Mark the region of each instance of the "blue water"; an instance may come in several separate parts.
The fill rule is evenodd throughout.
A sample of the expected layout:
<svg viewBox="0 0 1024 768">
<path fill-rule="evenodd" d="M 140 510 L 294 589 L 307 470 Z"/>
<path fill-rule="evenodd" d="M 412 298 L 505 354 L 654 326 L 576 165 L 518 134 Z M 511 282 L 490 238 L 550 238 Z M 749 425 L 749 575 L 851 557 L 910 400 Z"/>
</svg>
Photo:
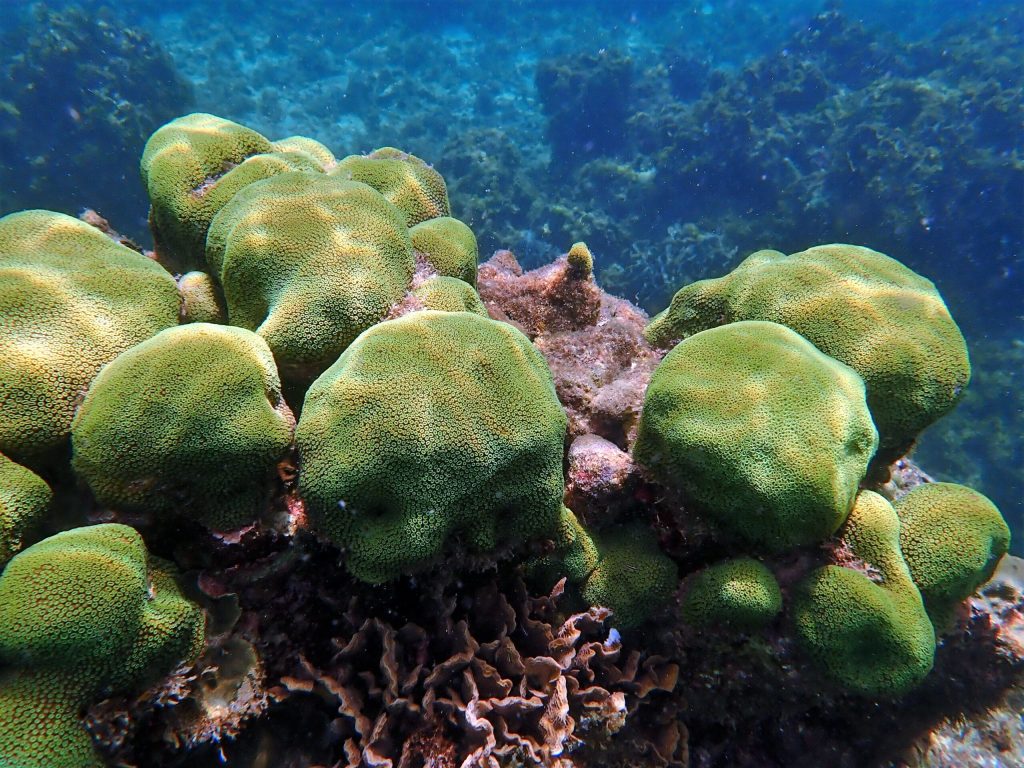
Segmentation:
<svg viewBox="0 0 1024 768">
<path fill-rule="evenodd" d="M 298 134 L 317 138 L 340 156 L 397 146 L 434 164 L 446 178 L 454 215 L 471 224 L 484 258 L 498 248 L 511 248 L 526 267 L 540 266 L 583 239 L 593 250 L 599 283 L 653 313 L 664 308 L 675 290 L 694 280 L 725 274 L 752 251 L 768 247 L 792 253 L 820 243 L 849 242 L 886 252 L 935 282 L 968 340 L 974 375 L 960 406 L 925 432 L 913 456 L 927 474 L 976 487 L 998 505 L 1014 531 L 1013 552 L 1024 555 L 1024 6 L 1020 2 L 873 0 L 840 3 L 799 1 L 595 2 L 235 2 L 19 3 L 6 0 L 0 14 L 0 214 L 35 206 L 73 213 L 94 207 L 123 233 L 148 246 L 147 199 L 137 169 L 144 140 L 161 124 L 188 111 L 212 112 L 276 139 Z"/>
</svg>

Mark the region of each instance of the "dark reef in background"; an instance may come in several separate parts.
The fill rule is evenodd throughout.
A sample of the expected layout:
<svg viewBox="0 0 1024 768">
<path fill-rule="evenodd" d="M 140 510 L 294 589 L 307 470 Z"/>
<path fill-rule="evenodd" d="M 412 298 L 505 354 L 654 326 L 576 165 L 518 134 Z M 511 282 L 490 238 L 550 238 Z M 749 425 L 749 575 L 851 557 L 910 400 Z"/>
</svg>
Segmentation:
<svg viewBox="0 0 1024 768">
<path fill-rule="evenodd" d="M 959 319 L 969 326 L 985 325 L 992 312 L 1013 313 L 1022 291 L 1020 210 L 1024 209 L 1024 163 L 1018 146 L 1024 113 L 1020 37 L 1024 16 L 1018 7 L 1003 16 L 980 16 L 913 45 L 862 25 L 833 10 L 817 15 L 777 52 L 758 59 L 737 71 L 713 71 L 701 97 L 687 101 L 686 79 L 702 75 L 676 72 L 681 54 L 666 50 L 665 61 L 635 76 L 631 91 L 609 77 L 603 100 L 572 100 L 552 89 L 538 89 L 548 117 L 554 160 L 564 173 L 559 147 L 572 146 L 582 126 L 598 125 L 604 116 L 628 113 L 622 144 L 589 143 L 591 160 L 560 176 L 561 190 L 547 194 L 572 203 L 568 222 L 600 222 L 595 250 L 622 267 L 604 275 L 604 284 L 657 310 L 684 283 L 727 270 L 731 258 L 767 246 L 793 252 L 812 242 L 840 241 L 870 244 L 934 278 L 944 291 Z M 598 77 L 589 57 L 571 55 L 540 63 L 538 74 L 555 69 L 562 81 L 573 81 L 566 68 L 578 67 L 577 78 Z M 721 247 L 706 247 L 701 238 L 721 236 Z M 694 226 L 690 236 L 680 239 L 681 226 Z M 984 308 L 967 299 L 985 294 Z M 558 232 L 555 241 L 572 240 L 572 234 Z"/>
<path fill-rule="evenodd" d="M 0 206 L 4 209 L 43 207 L 74 213 L 88 206 L 123 223 L 133 237 L 144 233 L 147 208 L 136 165 L 146 139 L 159 125 L 189 109 L 193 98 L 190 84 L 179 75 L 170 57 L 144 31 L 126 27 L 111 13 L 89 13 L 75 6 L 56 12 L 39 5 L 33 8 L 32 18 L 7 31 L 2 42 L 6 54 L 0 68 Z"/>
<path fill-rule="evenodd" d="M 589 154 L 616 154 L 627 140 L 626 128 L 633 71 L 633 61 L 621 52 L 602 49 L 596 53 L 582 53 L 541 61 L 538 65 L 535 78 L 536 87 L 549 120 L 549 136 L 553 162 L 569 167 L 584 162 Z"/>
</svg>

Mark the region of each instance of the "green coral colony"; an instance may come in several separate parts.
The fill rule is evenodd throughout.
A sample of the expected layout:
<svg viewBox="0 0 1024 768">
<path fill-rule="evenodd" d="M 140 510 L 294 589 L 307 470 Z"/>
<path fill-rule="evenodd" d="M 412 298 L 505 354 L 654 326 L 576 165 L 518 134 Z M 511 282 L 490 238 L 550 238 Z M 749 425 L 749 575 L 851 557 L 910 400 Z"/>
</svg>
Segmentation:
<svg viewBox="0 0 1024 768">
<path fill-rule="evenodd" d="M 989 578 L 1009 544 L 1009 530 L 995 506 L 973 490 L 946 483 L 922 485 L 893 503 L 863 487 L 871 465 L 898 457 L 926 426 L 954 406 L 970 376 L 965 342 L 933 285 L 886 255 L 851 245 L 824 245 L 793 255 L 761 250 L 724 277 L 684 287 L 645 331 L 650 343 L 669 350 L 649 381 L 633 454 L 654 481 L 680 496 L 734 554 L 682 578 L 648 524 L 589 531 L 563 503 L 563 459 L 567 422 L 545 360 L 519 329 L 490 318 L 476 291 L 478 246 L 470 228 L 452 217 L 443 178 L 426 162 L 391 147 L 338 160 L 325 146 L 301 136 L 275 142 L 229 120 L 198 113 L 171 122 L 151 136 L 142 158 L 158 260 L 147 258 L 77 219 L 47 211 L 25 211 L 0 218 L 0 735 L 4 766 L 100 766 L 79 717 L 84 706 L 116 691 L 139 690 L 194 660 L 203 648 L 203 613 L 179 591 L 173 566 L 149 555 L 139 533 L 123 524 L 105 524 L 61 530 L 51 487 L 71 469 L 101 504 L 119 512 L 188 518 L 215 532 L 253 524 L 270 497 L 277 464 L 294 450 L 299 466 L 298 489 L 314 531 L 344 552 L 349 571 L 371 584 L 425 571 L 448 556 L 509 556 L 533 539 L 553 540 L 555 548 L 529 565 L 530 578 L 550 584 L 565 576 L 579 601 L 611 608 L 616 625 L 627 630 L 672 607 L 695 632 L 791 632 L 815 668 L 834 685 L 869 696 L 894 696 L 913 688 L 931 669 L 936 643 L 960 603 Z M 866 568 L 824 563 L 781 587 L 771 567 L 775 557 L 838 541 Z M 590 253 L 581 242 L 569 253 L 569 269 L 590 269 Z M 306 393 L 296 422 L 282 392 Z M 186 272 L 177 281 L 161 264 Z"/>
</svg>

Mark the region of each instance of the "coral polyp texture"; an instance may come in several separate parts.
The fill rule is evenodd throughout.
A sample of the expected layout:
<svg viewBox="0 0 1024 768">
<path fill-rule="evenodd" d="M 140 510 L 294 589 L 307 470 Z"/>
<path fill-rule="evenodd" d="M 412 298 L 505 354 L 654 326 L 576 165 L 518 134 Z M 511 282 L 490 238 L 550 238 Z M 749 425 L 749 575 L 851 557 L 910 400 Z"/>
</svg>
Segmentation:
<svg viewBox="0 0 1024 768">
<path fill-rule="evenodd" d="M 206 259 L 223 289 L 230 323 L 253 330 L 267 341 L 280 368 L 293 376 L 310 380 L 327 368 L 359 333 L 380 321 L 405 294 L 415 267 L 411 241 L 401 213 L 379 193 L 367 185 L 321 174 L 294 172 L 253 183 L 237 193 L 213 220 L 207 239 Z"/>
<path fill-rule="evenodd" d="M 226 313 L 217 283 L 208 273 L 197 271 L 190 271 L 178 277 L 178 289 L 181 296 L 181 305 L 180 318 L 183 323 L 197 322 L 220 323 L 226 322 Z"/>
<path fill-rule="evenodd" d="M 41 525 L 53 499 L 53 494 L 48 484 L 40 477 L 27 468 L 19 465 L 0 453 L 0 567 L 21 549 L 26 535 Z"/>
<path fill-rule="evenodd" d="M 94 227 L 60 213 L 35 210 L 11 214 L 0 219 L 0 391 L 0 451 L 17 462 L 30 464 L 65 446 L 75 409 L 98 370 L 131 346 L 178 322 L 179 298 L 173 277 L 157 263 L 114 241 Z"/>
<path fill-rule="evenodd" d="M 276 141 L 211 114 L 174 120 L 153 134 L 142 157 L 156 251 L 144 256 L 99 216 L 26 211 L 0 221 L 0 764 L 14 768 L 243 765 L 541 768 L 887 764 L 920 744 L 930 725 L 995 706 L 1007 690 L 1024 684 L 1023 591 L 1013 584 L 1006 523 L 989 500 L 965 487 L 933 482 L 898 450 L 955 402 L 969 375 L 963 341 L 932 284 L 879 253 L 854 246 L 820 246 L 792 256 L 763 250 L 725 277 L 685 287 L 658 319 L 599 288 L 601 232 L 565 232 L 566 253 L 531 271 L 505 250 L 479 265 L 476 233 L 452 215 L 443 177 L 425 161 L 391 147 L 337 160 L 333 149 L 300 135 Z"/>
<path fill-rule="evenodd" d="M 410 294 L 423 304 L 423 308 L 444 311 L 469 311 L 488 318 L 487 311 L 480 297 L 470 285 L 458 278 L 445 276 L 435 276 L 428 279 L 414 289 Z"/>
<path fill-rule="evenodd" d="M 612 621 L 615 626 L 628 629 L 638 626 L 665 607 L 677 586 L 677 568 L 674 562 L 660 550 L 656 537 L 647 525 L 631 524 L 596 535 L 597 561 L 581 588 L 582 595 L 587 604 L 604 606 L 612 610 Z"/>
<path fill-rule="evenodd" d="M 891 461 L 908 449 L 921 431 L 955 405 L 971 376 L 965 341 L 934 285 L 894 259 L 867 248 L 833 243 L 790 255 L 768 250 L 755 252 L 725 277 L 696 282 L 679 290 L 669 308 L 654 318 L 645 334 L 654 343 L 665 344 L 724 323 L 746 320 L 774 321 L 795 330 L 828 355 L 848 364 L 864 378 L 870 410 L 880 433 L 882 452 Z"/>
<path fill-rule="evenodd" d="M 713 565 L 699 572 L 688 585 L 681 609 L 682 616 L 689 624 L 699 628 L 733 627 L 740 630 L 753 631 L 766 627 L 781 612 L 783 600 L 779 585 L 771 571 L 761 562 L 749 557 L 741 557 Z"/>
<path fill-rule="evenodd" d="M 984 495 L 964 486 L 951 483 L 934 483 L 919 486 L 896 501 L 895 508 L 900 520 L 900 539 L 902 552 L 915 582 L 920 590 L 931 615 L 940 624 L 948 610 L 961 603 L 992 577 L 994 570 L 1009 548 L 1010 530 L 998 509 Z"/>
<path fill-rule="evenodd" d="M 475 285 L 476 281 L 479 252 L 475 235 L 466 224 L 449 216 L 442 216 L 421 222 L 410 228 L 409 232 L 413 247 L 425 255 L 426 259 L 439 275 L 454 277 L 463 280 L 471 285 Z"/>
<path fill-rule="evenodd" d="M 274 151 L 270 141 L 255 131 L 228 120 L 204 113 L 194 113 L 174 120 L 157 130 L 146 143 L 141 162 L 141 173 L 152 204 L 150 219 L 158 244 L 173 261 L 187 267 L 202 267 L 207 229 L 215 214 L 239 188 L 230 174 L 250 156 Z"/>
<path fill-rule="evenodd" d="M 103 766 L 80 722 L 80 708 L 106 691 L 128 691 L 151 684 L 180 665 L 194 661 L 204 644 L 205 620 L 200 608 L 183 597 L 168 566 L 151 561 L 139 534 L 127 525 L 105 524 L 61 532 L 30 547 L 11 559 L 0 576 L 0 660 L 6 665 L 0 673 L 0 752 L 5 764 L 23 768 L 50 766 Z"/>
<path fill-rule="evenodd" d="M 777 551 L 821 541 L 836 531 L 846 517 L 877 444 L 877 435 L 865 403 L 863 382 L 853 369 L 822 353 L 795 332 L 773 322 L 745 321 L 703 331 L 679 343 L 657 367 L 647 388 L 634 455 L 666 485 L 681 488 L 724 529 L 753 544 Z"/>
<path fill-rule="evenodd" d="M 365 581 L 380 582 L 424 567 L 440 559 L 457 536 L 471 552 L 488 552 L 535 536 L 554 533 L 558 523 L 563 485 L 561 462 L 566 424 L 545 361 L 520 332 L 508 325 L 467 312 L 442 312 L 425 310 L 380 324 L 363 333 L 309 389 L 295 436 L 302 464 L 299 486 L 316 528 L 347 551 L 350 570 Z"/>
<path fill-rule="evenodd" d="M 384 147 L 365 155 L 351 155 L 342 159 L 329 172 L 333 175 L 367 184 L 380 192 L 404 214 L 408 228 L 430 219 L 450 216 L 451 212 L 445 181 L 438 171 L 419 158 L 392 147 Z"/>
<path fill-rule="evenodd" d="M 935 650 L 935 636 L 920 594 L 902 557 L 900 547 L 900 521 L 889 502 L 874 492 L 863 491 L 847 522 L 843 537 L 852 554 L 864 564 L 863 570 L 829 565 L 813 572 L 797 586 L 794 609 L 797 635 L 812 657 L 828 676 L 846 688 L 862 694 L 888 696 L 901 694 L 918 684 L 932 667 Z"/>
<path fill-rule="evenodd" d="M 120 509 L 189 516 L 214 529 L 228 529 L 252 522 L 267 496 L 277 462 L 284 457 L 291 443 L 293 416 L 281 396 L 279 379 L 270 350 L 260 337 L 245 329 L 201 323 L 195 323 L 168 329 L 123 353 L 99 373 L 89 390 L 72 427 L 73 467 L 102 503 Z"/>
</svg>

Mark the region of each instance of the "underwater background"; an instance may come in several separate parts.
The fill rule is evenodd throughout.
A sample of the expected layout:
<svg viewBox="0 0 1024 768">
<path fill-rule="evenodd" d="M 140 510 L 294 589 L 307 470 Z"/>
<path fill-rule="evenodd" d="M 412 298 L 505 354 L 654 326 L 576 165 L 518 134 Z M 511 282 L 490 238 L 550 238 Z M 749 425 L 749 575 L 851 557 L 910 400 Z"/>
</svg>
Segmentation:
<svg viewBox="0 0 1024 768">
<path fill-rule="evenodd" d="M 1019 3 L 862 1 L 838 4 L 805 2 L 453 2 L 209 3 L 4 3 L 0 124 L 0 208 L 96 209 L 127 234 L 145 243 L 147 205 L 136 162 L 154 128 L 185 111 L 210 111 L 275 137 L 306 133 L 342 153 L 395 145 L 428 159 L 445 173 L 454 207 L 477 234 L 482 254 L 509 247 L 526 267 L 537 267 L 583 237 L 594 251 L 601 287 L 659 312 L 682 284 L 724 274 L 755 249 L 797 251 L 816 243 L 851 242 L 889 253 L 935 282 L 969 341 L 974 379 L 961 405 L 924 435 L 915 456 L 934 477 L 968 483 L 995 499 L 1015 530 L 1024 531 L 1024 255 L 1024 182 L 1022 85 L 1024 14 Z M 1017 536 L 1013 550 L 1024 553 L 1024 536 Z"/>
<path fill-rule="evenodd" d="M 295 465 L 285 458 L 308 380 L 281 392 L 272 465 L 271 518 L 230 538 L 214 517 L 168 523 L 139 518 L 153 562 L 139 565 L 161 610 L 190 617 L 173 661 L 202 659 L 144 700 L 127 695 L 160 674 L 89 689 L 85 757 L 55 768 L 93 767 L 93 744 L 107 763 L 151 767 L 372 765 L 393 768 L 455 768 L 475 743 L 477 723 L 462 710 L 491 696 L 499 755 L 470 765 L 868 766 L 942 768 L 1024 765 L 1024 564 L 1007 557 L 994 586 L 969 599 L 977 584 L 922 620 L 930 646 L 912 681 L 863 682 L 855 671 L 884 654 L 866 643 L 854 672 L 807 666 L 779 612 L 809 568 L 826 563 L 857 567 L 883 583 L 899 581 L 856 550 L 857 535 L 766 557 L 771 570 L 737 554 L 702 526 L 678 528 L 679 497 L 643 476 L 622 449 L 636 438 L 636 381 L 645 384 L 661 358 L 643 339 L 642 328 L 684 285 L 725 275 L 756 251 L 800 252 L 823 243 L 851 243 L 887 254 L 934 283 L 968 343 L 972 378 L 957 407 L 927 428 L 890 482 L 863 482 L 895 499 L 924 477 L 974 488 L 994 501 L 1011 529 L 1010 554 L 1024 555 L 1024 4 L 1017 2 L 800 1 L 322 2 L 6 2 L 0 11 L 0 216 L 33 207 L 89 217 L 132 248 L 161 250 L 139 161 L 153 132 L 187 113 L 211 113 L 270 138 L 313 137 L 339 158 L 397 146 L 442 173 L 453 215 L 473 229 L 482 265 L 469 281 L 479 314 L 517 320 L 553 369 L 574 441 L 563 461 L 559 436 L 548 469 L 578 516 L 558 530 L 581 549 L 599 509 L 622 516 L 589 544 L 649 566 L 627 599 L 610 615 L 600 606 L 622 597 L 610 576 L 596 599 L 568 588 L 580 611 L 569 615 L 560 588 L 527 591 L 521 573 L 455 557 L 433 573 L 359 564 L 357 553 L 307 536 Z M 706 618 L 688 600 L 720 564 L 738 563 L 774 587 L 740 637 L 693 630 Z M 87 469 L 41 469 L 76 522 L 137 522 L 109 512 Z M 607 532 L 640 510 L 651 518 L 645 546 L 623 545 Z M 423 697 L 471 734 L 464 740 L 421 726 Z M 606 392 L 570 400 L 573 385 L 604 365 L 615 369 Z M 14 664 L 5 655 L 5 583 L 0 579 L 0 713 Z M 526 398 L 539 424 L 565 418 L 538 390 Z M 161 558 L 176 561 L 182 590 L 165 585 Z M 543 715 L 523 702 L 543 687 Z M 987 578 L 1003 553 L 995 544 L 983 570 Z M 0 722 L 0 768 L 10 732 Z M 420 304 L 396 300 L 391 318 Z M 553 566 L 543 551 L 526 569 Z M 821 668 L 831 685 L 817 699 Z"/>
</svg>

